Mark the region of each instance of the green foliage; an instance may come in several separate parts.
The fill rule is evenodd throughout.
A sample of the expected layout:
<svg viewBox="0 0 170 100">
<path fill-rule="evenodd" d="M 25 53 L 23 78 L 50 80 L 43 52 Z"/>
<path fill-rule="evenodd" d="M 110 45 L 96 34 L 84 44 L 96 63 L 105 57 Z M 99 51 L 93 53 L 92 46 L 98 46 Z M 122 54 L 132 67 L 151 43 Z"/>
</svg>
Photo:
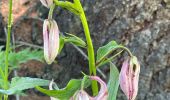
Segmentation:
<svg viewBox="0 0 170 100">
<path fill-rule="evenodd" d="M 117 93 L 119 85 L 119 72 L 117 68 L 114 64 L 110 62 L 110 76 L 109 81 L 107 86 L 108 88 L 109 95 L 108 100 L 116 100 Z"/>
<path fill-rule="evenodd" d="M 64 8 L 77 15 L 79 15 L 81 13 L 76 3 L 72 3 L 68 1 L 63 1 L 55 0 L 53 1 L 57 4 L 55 5 L 58 5 L 63 8 Z"/>
<path fill-rule="evenodd" d="M 8 58 L 8 60 L 10 68 L 14 69 L 12 68 L 18 68 L 21 63 L 24 63 L 30 60 L 44 61 L 43 60 L 43 51 L 41 50 L 31 50 L 28 48 L 23 50 L 22 50 L 16 53 L 14 52 L 10 52 Z M 0 61 L 0 65 L 1 67 L 5 66 L 4 61 L 5 63 L 5 52 L 0 50 L 0 59 L 1 57 Z"/>
<path fill-rule="evenodd" d="M 71 43 L 77 46 L 85 48 L 86 47 L 86 43 L 80 38 L 72 34 L 67 33 L 66 32 L 67 36 L 64 36 L 60 35 L 60 41 L 59 54 L 61 52 L 62 48 L 63 48 L 65 43 Z"/>
<path fill-rule="evenodd" d="M 67 36 L 64 38 L 65 42 L 69 42 L 74 44 L 75 45 L 82 47 L 86 47 L 86 43 L 80 38 L 72 34 L 67 33 L 68 36 Z"/>
<path fill-rule="evenodd" d="M 14 77 L 14 79 L 13 77 L 10 85 L 10 88 L 7 90 L 0 89 L 0 93 L 9 95 L 21 93 L 22 91 L 27 89 L 34 88 L 36 86 L 48 86 L 49 85 L 49 81 L 47 80 L 40 79 L 36 78 L 24 77 Z"/>
<path fill-rule="evenodd" d="M 118 45 L 115 41 L 112 41 L 110 42 L 104 46 L 100 47 L 97 52 L 97 62 L 101 61 L 101 60 L 113 51 Z"/>
<path fill-rule="evenodd" d="M 59 54 L 61 52 L 63 48 L 65 43 L 64 38 L 63 36 L 60 36 L 60 40 L 59 49 Z"/>
<path fill-rule="evenodd" d="M 70 80 L 66 87 L 62 89 L 56 90 L 50 90 L 44 89 L 40 87 L 36 87 L 36 89 L 45 94 L 49 96 L 57 98 L 63 100 L 69 100 L 70 97 L 73 96 L 76 91 L 81 89 L 81 86 L 82 80 L 78 79 L 80 80 L 76 79 L 71 79 L 73 80 Z M 91 83 L 92 82 L 88 79 L 82 82 L 84 82 L 84 88 L 87 88 Z"/>
<path fill-rule="evenodd" d="M 97 59 L 96 63 L 99 65 L 101 65 L 111 61 L 114 57 L 121 53 L 123 51 L 116 53 L 118 54 L 116 54 L 109 58 L 106 57 L 113 52 L 113 51 L 122 46 L 122 45 L 117 44 L 115 41 L 112 41 L 110 42 L 104 46 L 100 47 L 97 52 Z"/>
</svg>

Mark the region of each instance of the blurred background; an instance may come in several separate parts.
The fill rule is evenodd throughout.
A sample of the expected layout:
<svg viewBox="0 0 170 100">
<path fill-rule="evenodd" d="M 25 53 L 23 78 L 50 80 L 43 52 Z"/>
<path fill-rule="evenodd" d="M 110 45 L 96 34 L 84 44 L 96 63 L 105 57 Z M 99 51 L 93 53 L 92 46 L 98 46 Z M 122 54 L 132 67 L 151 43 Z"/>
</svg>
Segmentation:
<svg viewBox="0 0 170 100">
<path fill-rule="evenodd" d="M 141 70 L 139 84 L 139 92 L 136 100 L 169 100 L 170 96 L 170 0 L 81 0 L 83 6 L 86 14 L 89 25 L 90 30 L 94 45 L 95 53 L 100 46 L 107 44 L 110 40 L 115 40 L 119 43 L 123 44 L 129 48 L 138 58 L 140 62 L 141 66 Z M 56 59 L 58 61 L 50 66 L 44 63 L 37 61 L 32 60 L 26 63 L 21 64 L 21 65 L 17 71 L 18 76 L 23 76 L 36 77 L 50 80 L 54 79 L 57 84 L 61 87 L 64 87 L 71 78 L 81 78 L 82 76 L 81 71 L 88 73 L 88 65 L 87 60 L 74 46 L 70 44 L 66 44 L 64 48 Z M 42 49 L 43 44 L 42 35 L 42 28 L 43 20 L 47 18 L 48 14 L 48 9 L 41 4 L 39 0 L 13 0 L 13 18 L 12 37 L 15 42 L 26 47 L 30 47 L 40 49 Z M 79 18 L 66 10 L 56 7 L 55 12 L 53 17 L 57 21 L 59 28 L 61 32 L 67 32 L 72 33 L 84 39 L 85 40 L 82 27 Z M 8 0 L 0 0 L 0 45 L 5 45 L 5 41 L 8 11 Z M 50 100 L 50 98 L 41 94 L 35 90 L 26 91 L 27 96 L 23 96 L 19 99 L 24 100 Z M 109 66 L 104 66 L 100 68 L 104 76 L 98 73 L 103 79 L 107 81 L 109 73 Z M 117 66 L 120 69 L 123 58 L 119 57 L 119 58 L 113 61 Z M 125 96 L 119 89 L 119 95 L 117 96 L 117 100 L 126 100 Z M 11 100 L 15 100 L 15 97 L 11 97 Z M 17 49 L 15 50 L 20 50 L 21 48 Z M 85 53 L 87 52 L 83 50 Z"/>
</svg>

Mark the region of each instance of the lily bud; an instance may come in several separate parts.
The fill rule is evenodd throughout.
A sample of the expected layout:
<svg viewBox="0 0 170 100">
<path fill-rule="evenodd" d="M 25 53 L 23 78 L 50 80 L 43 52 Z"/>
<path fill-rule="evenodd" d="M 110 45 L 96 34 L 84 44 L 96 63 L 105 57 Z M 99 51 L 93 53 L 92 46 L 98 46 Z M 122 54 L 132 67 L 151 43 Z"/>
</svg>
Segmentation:
<svg viewBox="0 0 170 100">
<path fill-rule="evenodd" d="M 91 100 L 89 95 L 83 90 L 79 90 L 79 92 L 78 90 L 70 100 Z"/>
<path fill-rule="evenodd" d="M 120 81 L 120 86 L 125 95 L 127 96 L 128 100 L 134 100 L 136 98 L 138 90 L 139 72 L 140 74 L 140 65 L 136 57 L 134 56 L 130 58 L 129 58 L 123 62 L 123 64 L 121 70 L 119 79 Z"/>
<path fill-rule="evenodd" d="M 40 0 L 43 5 L 48 8 L 50 8 L 52 6 L 53 2 L 53 0 Z"/>
<path fill-rule="evenodd" d="M 100 77 L 94 76 L 90 76 L 91 81 L 92 80 L 95 80 L 99 82 L 100 86 L 100 90 L 97 96 L 92 99 L 93 100 L 107 100 L 108 95 L 108 91 L 107 88 L 106 83 L 99 78 Z"/>
<path fill-rule="evenodd" d="M 55 20 L 51 20 L 47 19 L 45 20 L 44 21 L 43 28 L 43 32 L 44 48 L 44 56 L 47 63 L 50 64 L 54 61 L 56 56 L 57 56 L 59 48 L 59 31 L 57 23 L 56 24 Z"/>
<path fill-rule="evenodd" d="M 100 86 L 100 90 L 97 96 L 93 97 L 89 96 L 84 90 L 80 90 L 75 93 L 75 95 L 69 100 L 107 100 L 108 94 L 107 86 L 106 86 L 105 82 L 100 79 L 99 77 L 95 76 L 91 76 L 89 77 L 91 80 L 95 80 L 98 81 L 101 87 Z"/>
</svg>

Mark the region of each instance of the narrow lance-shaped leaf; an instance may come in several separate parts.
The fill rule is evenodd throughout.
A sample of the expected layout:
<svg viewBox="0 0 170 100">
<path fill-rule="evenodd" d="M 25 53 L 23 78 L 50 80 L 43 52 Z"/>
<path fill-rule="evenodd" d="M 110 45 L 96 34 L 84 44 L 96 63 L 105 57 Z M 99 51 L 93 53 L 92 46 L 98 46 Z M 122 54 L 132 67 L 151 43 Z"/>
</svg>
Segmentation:
<svg viewBox="0 0 170 100">
<path fill-rule="evenodd" d="M 95 62 L 99 63 L 104 59 L 111 53 L 116 49 L 120 47 L 122 45 L 118 45 L 115 41 L 112 41 L 110 42 L 104 46 L 100 47 L 97 51 L 97 61 Z M 114 55 L 113 54 L 113 56 L 114 56 Z"/>
<path fill-rule="evenodd" d="M 110 63 L 110 76 L 109 81 L 107 87 L 108 87 L 109 95 L 108 100 L 116 100 L 117 93 L 119 85 L 119 72 L 116 66 L 111 62 Z"/>
<path fill-rule="evenodd" d="M 82 47 L 86 47 L 86 43 L 80 38 L 72 34 L 67 33 L 68 36 L 65 36 L 64 39 L 65 42 L 69 42 L 74 44 L 74 45 Z"/>
<path fill-rule="evenodd" d="M 36 86 L 48 86 L 49 85 L 49 81 L 47 80 L 40 79 L 36 78 L 22 77 L 14 77 L 14 79 L 13 77 L 10 85 L 10 88 L 7 90 L 0 89 L 0 93 L 10 95 L 19 93 L 24 90 L 28 89 L 33 88 Z"/>
<path fill-rule="evenodd" d="M 64 38 L 61 34 L 60 36 L 60 40 L 59 38 L 60 41 L 58 53 L 60 53 L 62 50 L 65 44 Z"/>
<path fill-rule="evenodd" d="M 73 96 L 74 93 L 78 90 L 80 90 L 81 86 L 81 84 L 82 80 L 78 79 L 80 80 L 76 79 L 71 79 L 73 80 L 70 80 L 66 87 L 62 89 L 56 90 L 50 90 L 44 89 L 40 87 L 36 87 L 36 89 L 45 94 L 51 97 L 54 97 L 58 99 L 65 100 L 69 100 L 71 96 Z M 87 81 L 86 79 L 84 86 L 85 88 L 89 86 L 91 83 L 92 82 L 88 79 Z"/>
<path fill-rule="evenodd" d="M 66 33 L 67 35 L 66 36 L 60 35 L 60 41 L 59 50 L 59 54 L 61 52 L 65 44 L 66 43 L 70 43 L 77 46 L 84 48 L 86 47 L 86 43 L 80 38 L 72 34 Z"/>
</svg>

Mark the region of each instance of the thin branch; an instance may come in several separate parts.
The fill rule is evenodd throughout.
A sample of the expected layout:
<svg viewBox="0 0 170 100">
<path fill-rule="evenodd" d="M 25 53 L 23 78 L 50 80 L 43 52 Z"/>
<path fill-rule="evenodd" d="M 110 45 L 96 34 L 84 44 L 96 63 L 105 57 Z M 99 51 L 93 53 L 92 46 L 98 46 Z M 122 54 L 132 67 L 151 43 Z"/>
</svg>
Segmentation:
<svg viewBox="0 0 170 100">
<path fill-rule="evenodd" d="M 33 44 L 21 41 L 15 41 L 16 44 L 20 44 L 20 46 L 24 46 L 23 45 L 35 48 L 42 49 L 44 48 L 41 46 L 40 46 Z M 7 40 L 0 38 L 0 42 L 1 41 L 5 42 Z"/>
<path fill-rule="evenodd" d="M 82 51 L 84 50 L 82 50 L 77 46 L 73 44 L 72 45 L 76 50 L 80 52 L 80 54 L 83 54 L 81 55 L 85 57 L 85 59 L 88 59 L 87 55 Z M 104 79 L 106 79 L 106 75 L 98 68 L 97 67 L 97 71 L 101 74 Z"/>
</svg>

